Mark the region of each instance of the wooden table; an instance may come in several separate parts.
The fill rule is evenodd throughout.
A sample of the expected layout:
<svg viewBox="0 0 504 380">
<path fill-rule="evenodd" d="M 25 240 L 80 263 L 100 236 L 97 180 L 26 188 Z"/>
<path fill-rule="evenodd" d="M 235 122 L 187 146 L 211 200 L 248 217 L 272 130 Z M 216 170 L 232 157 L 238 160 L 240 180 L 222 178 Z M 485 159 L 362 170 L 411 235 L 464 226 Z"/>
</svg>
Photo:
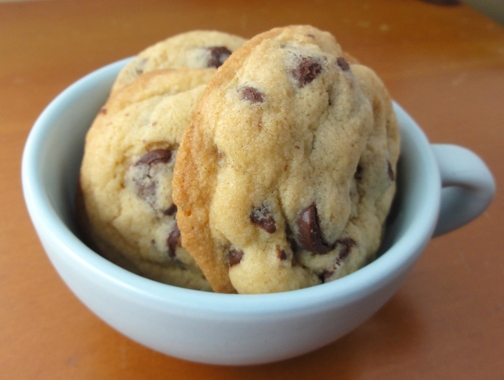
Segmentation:
<svg viewBox="0 0 504 380">
<path fill-rule="evenodd" d="M 504 240 L 504 199 L 501 192 L 481 218 L 464 228 L 433 240 L 398 294 L 369 321 L 342 339 L 313 353 L 284 362 L 254 367 L 218 367 L 187 362 L 162 355 L 136 344 L 105 325 L 74 297 L 52 268 L 34 232 L 23 202 L 20 180 L 20 160 L 25 139 L 36 117 L 53 97 L 78 78 L 103 65 L 134 54 L 151 44 L 176 33 L 192 29 L 218 29 L 249 37 L 276 26 L 298 23 L 307 23 L 332 32 L 346 50 L 377 71 L 387 85 L 392 95 L 423 127 L 432 142 L 448 142 L 465 146 L 475 151 L 489 164 L 500 186 L 504 178 L 504 29 L 466 6 L 443 7 L 416 0 L 323 1 L 265 1 L 235 2 L 230 0 L 136 1 L 93 0 L 89 1 L 47 1 L 0 3 L 0 203 L 0 379 L 140 379 L 144 378 L 259 379 L 504 379 Z"/>
</svg>

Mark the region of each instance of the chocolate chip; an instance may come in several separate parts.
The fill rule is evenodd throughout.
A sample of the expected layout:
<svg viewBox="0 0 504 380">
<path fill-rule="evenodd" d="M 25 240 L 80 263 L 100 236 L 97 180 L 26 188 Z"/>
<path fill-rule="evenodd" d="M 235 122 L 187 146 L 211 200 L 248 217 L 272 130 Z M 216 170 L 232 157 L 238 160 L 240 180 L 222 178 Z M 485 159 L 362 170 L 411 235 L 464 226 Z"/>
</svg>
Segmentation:
<svg viewBox="0 0 504 380">
<path fill-rule="evenodd" d="M 257 89 L 253 87 L 245 87 L 240 90 L 241 91 L 242 99 L 249 101 L 251 103 L 262 103 L 264 100 L 264 94 Z"/>
<path fill-rule="evenodd" d="M 170 170 L 164 167 L 171 159 L 172 153 L 170 150 L 162 149 L 156 149 L 146 153 L 129 169 L 128 174 L 134 184 L 135 192 L 138 196 L 149 204 L 154 210 L 162 215 L 165 213 L 166 207 L 158 204 L 157 191 L 158 181 L 166 170 Z"/>
<path fill-rule="evenodd" d="M 298 82 L 299 87 L 303 87 L 308 84 L 312 82 L 322 71 L 322 66 L 317 61 L 312 58 L 302 57 L 300 62 L 296 68 L 292 69 L 291 74 Z"/>
<path fill-rule="evenodd" d="M 391 181 L 395 181 L 395 174 L 392 168 L 390 161 L 387 160 L 387 171 L 389 178 Z"/>
<path fill-rule="evenodd" d="M 212 67 L 217 68 L 221 66 L 224 62 L 232 53 L 229 49 L 223 46 L 218 46 L 220 47 L 211 47 L 207 48 L 210 54 L 210 57 L 207 63 L 207 67 Z"/>
<path fill-rule="evenodd" d="M 300 216 L 297 223 L 298 231 L 297 237 L 300 244 L 306 249 L 312 252 L 320 254 L 324 254 L 330 251 L 334 248 L 336 243 L 331 244 L 326 241 L 323 235 L 322 229 L 321 229 L 316 206 L 313 204 L 301 212 Z"/>
<path fill-rule="evenodd" d="M 163 211 L 163 214 L 167 216 L 171 216 L 175 214 L 177 211 L 177 206 L 174 204 L 172 204 L 169 208 Z"/>
<path fill-rule="evenodd" d="M 345 238 L 339 239 L 336 241 L 336 245 L 341 246 L 339 254 L 334 263 L 328 268 L 317 274 L 318 277 L 323 284 L 334 274 L 335 269 L 339 267 L 344 259 L 350 254 L 351 250 L 357 243 L 351 238 L 347 237 Z"/>
<path fill-rule="evenodd" d="M 279 260 L 284 261 L 288 259 L 288 254 L 284 251 L 286 250 L 279 250 L 281 249 L 277 250 L 277 256 Z"/>
<path fill-rule="evenodd" d="M 169 256 L 173 258 L 176 257 L 176 250 L 180 245 L 180 231 L 177 225 L 175 223 L 175 228 L 171 231 L 167 239 L 167 243 Z"/>
<path fill-rule="evenodd" d="M 336 61 L 338 66 L 344 71 L 346 71 L 350 70 L 350 66 L 343 57 L 338 57 Z"/>
<path fill-rule="evenodd" d="M 339 260 L 343 260 L 347 257 L 351 250 L 356 244 L 355 240 L 351 238 L 347 237 L 348 238 L 337 239 L 336 244 L 341 246 L 340 252 L 338 258 Z"/>
<path fill-rule="evenodd" d="M 135 165 L 145 164 L 146 165 L 151 165 L 159 163 L 167 163 L 170 161 L 172 154 L 171 150 L 161 149 L 157 149 L 148 152 L 141 157 L 136 163 Z"/>
<path fill-rule="evenodd" d="M 318 274 L 319 280 L 320 278 L 321 283 L 324 283 L 333 275 L 334 271 L 329 270 L 325 270 Z"/>
<path fill-rule="evenodd" d="M 100 114 L 106 115 L 107 113 L 107 109 L 105 108 L 101 108 L 99 111 Z"/>
<path fill-rule="evenodd" d="M 228 252 L 228 258 L 229 266 L 232 267 L 240 263 L 244 255 L 244 253 L 243 251 L 234 249 Z"/>
<path fill-rule="evenodd" d="M 271 214 L 271 210 L 266 205 L 261 205 L 261 206 L 253 209 L 250 215 L 250 220 L 255 224 L 263 229 L 267 232 L 271 234 L 276 232 L 276 225 L 274 220 Z"/>
</svg>

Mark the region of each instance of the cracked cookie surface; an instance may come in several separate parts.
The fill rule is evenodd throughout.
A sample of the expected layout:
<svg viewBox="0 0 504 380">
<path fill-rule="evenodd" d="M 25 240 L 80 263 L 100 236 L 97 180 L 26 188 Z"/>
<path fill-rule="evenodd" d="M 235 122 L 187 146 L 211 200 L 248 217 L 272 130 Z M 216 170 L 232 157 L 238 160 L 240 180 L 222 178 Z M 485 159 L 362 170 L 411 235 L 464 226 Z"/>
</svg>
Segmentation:
<svg viewBox="0 0 504 380">
<path fill-rule="evenodd" d="M 334 280 L 358 269 L 373 259 L 381 241 L 384 225 L 395 191 L 395 173 L 399 150 L 398 129 L 388 92 L 372 70 L 345 60 L 345 54 L 331 35 L 309 26 L 293 26 L 271 30 L 248 41 L 229 58 L 210 82 L 195 111 L 192 124 L 184 131 L 174 171 L 173 198 L 178 208 L 177 219 L 183 243 L 201 268 L 214 290 L 219 292 L 266 293 L 298 289 Z"/>
</svg>

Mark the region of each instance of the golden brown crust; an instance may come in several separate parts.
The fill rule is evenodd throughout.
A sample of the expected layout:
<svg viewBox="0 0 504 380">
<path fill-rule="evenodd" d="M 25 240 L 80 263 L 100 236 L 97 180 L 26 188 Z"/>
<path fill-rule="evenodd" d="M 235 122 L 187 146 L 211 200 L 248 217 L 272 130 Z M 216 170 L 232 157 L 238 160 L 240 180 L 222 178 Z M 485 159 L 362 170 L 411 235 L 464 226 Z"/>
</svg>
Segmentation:
<svg viewBox="0 0 504 380">
<path fill-rule="evenodd" d="M 219 70 L 219 75 L 214 76 L 193 115 L 192 125 L 186 129 L 182 137 L 177 162 L 174 169 L 173 190 L 173 199 L 179 210 L 177 214 L 177 222 L 182 234 L 182 243 L 188 250 L 201 268 L 205 268 L 204 273 L 215 292 L 232 293 L 236 292 L 229 278 L 228 271 L 228 264 L 223 255 L 214 255 L 213 252 L 219 250 L 208 226 L 210 221 L 208 208 L 201 207 L 209 202 L 208 197 L 214 190 L 218 165 L 217 160 L 217 149 L 209 136 L 205 136 L 206 131 L 204 127 L 206 115 L 202 114 L 208 94 L 233 78 L 242 61 L 249 55 L 253 48 L 266 39 L 271 38 L 281 33 L 284 28 L 277 28 L 256 36 L 248 41 L 229 58 Z"/>
<path fill-rule="evenodd" d="M 183 135 L 184 144 L 180 146 L 177 157 L 177 162 L 184 162 L 183 167 L 175 165 L 173 184 L 173 199 L 178 208 L 177 217 L 177 222 L 182 234 L 182 244 L 193 256 L 200 267 L 206 268 L 205 276 L 212 286 L 214 291 L 225 293 L 234 293 L 235 291 L 229 279 L 227 271 L 227 264 L 222 261 L 223 257 L 210 254 L 209 250 L 216 249 L 209 229 L 203 227 L 209 224 L 209 215 L 208 210 L 202 207 L 193 207 L 193 205 L 201 205 L 206 203 L 207 189 L 215 188 L 215 180 L 217 168 L 216 154 L 203 155 L 197 162 L 191 158 L 195 152 L 201 151 L 201 146 L 205 144 L 208 140 L 203 137 L 204 131 L 193 126 L 198 123 L 196 114 L 192 125 L 187 128 Z"/>
<path fill-rule="evenodd" d="M 205 136 L 206 130 L 200 126 L 204 124 L 206 116 L 201 114 L 208 95 L 203 95 L 197 108 L 194 112 L 192 125 L 186 128 L 181 140 L 177 161 L 184 165 L 176 164 L 174 169 L 173 190 L 173 200 L 178 207 L 177 222 L 182 234 L 182 243 L 195 259 L 200 268 L 205 268 L 204 272 L 214 291 L 226 293 L 236 293 L 228 274 L 228 263 L 222 255 L 215 255 L 211 252 L 219 250 L 208 227 L 209 219 L 209 210 L 201 206 L 208 203 L 208 194 L 213 192 L 218 165 L 217 160 L 217 148 L 213 145 L 209 136 Z M 214 77 L 207 87 L 206 93 L 211 93 L 213 89 L 232 79 L 244 58 L 249 55 L 251 50 L 265 39 L 273 37 L 281 33 L 282 28 L 277 28 L 261 34 L 248 41 L 229 58 L 219 70 L 219 75 Z M 193 158 L 197 155 L 198 159 Z"/>
</svg>

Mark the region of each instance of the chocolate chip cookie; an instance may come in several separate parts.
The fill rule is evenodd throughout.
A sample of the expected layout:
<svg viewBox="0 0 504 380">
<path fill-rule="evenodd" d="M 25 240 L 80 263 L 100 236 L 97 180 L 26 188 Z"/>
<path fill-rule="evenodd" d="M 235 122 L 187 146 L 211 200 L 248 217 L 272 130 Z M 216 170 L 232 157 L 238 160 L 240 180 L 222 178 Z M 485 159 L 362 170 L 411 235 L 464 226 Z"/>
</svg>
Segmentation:
<svg viewBox="0 0 504 380">
<path fill-rule="evenodd" d="M 191 31 L 185 33 L 179 34 L 157 43 L 147 48 L 141 52 L 128 64 L 121 70 L 112 89 L 112 93 L 135 80 L 139 76 L 150 71 L 162 69 L 195 68 L 217 68 L 239 47 L 246 41 L 241 37 L 217 31 Z"/>
<path fill-rule="evenodd" d="M 183 244 L 195 259 L 216 292 L 263 293 L 293 290 L 335 280 L 356 270 L 372 260 L 380 244 L 386 218 L 395 190 L 396 168 L 399 152 L 398 127 L 387 90 L 371 69 L 346 61 L 344 53 L 332 35 L 309 26 L 292 26 L 272 30 L 254 37 L 233 53 L 209 83 L 195 111 L 192 124 L 186 129 L 181 140 L 174 171 L 173 198 L 178 209 L 177 218 Z"/>
<path fill-rule="evenodd" d="M 127 269 L 143 276 L 172 285 L 201 290 L 212 290 L 192 257 L 180 244 L 180 234 L 175 217 L 177 209 L 172 200 L 172 183 L 173 169 L 182 132 L 190 122 L 191 114 L 208 82 L 215 73 L 216 69 L 180 69 L 176 70 L 159 70 L 144 74 L 112 95 L 100 111 L 87 135 L 80 179 L 80 195 L 77 210 L 82 230 L 89 244 L 106 258 Z"/>
</svg>

